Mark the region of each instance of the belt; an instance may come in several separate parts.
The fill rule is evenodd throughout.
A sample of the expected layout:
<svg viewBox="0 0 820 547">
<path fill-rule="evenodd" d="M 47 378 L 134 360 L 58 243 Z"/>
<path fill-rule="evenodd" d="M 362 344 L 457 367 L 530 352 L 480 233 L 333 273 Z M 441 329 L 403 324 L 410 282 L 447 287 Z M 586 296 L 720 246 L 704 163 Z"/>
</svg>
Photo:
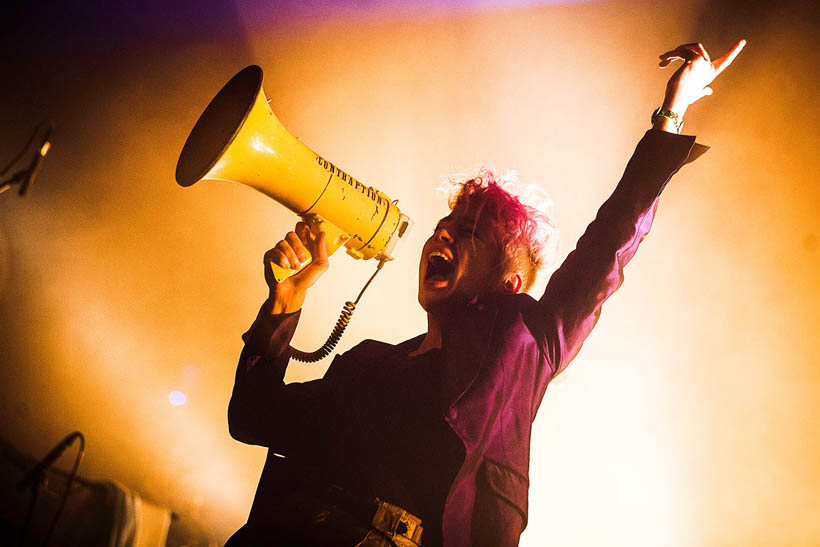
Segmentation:
<svg viewBox="0 0 820 547">
<path fill-rule="evenodd" d="M 383 534 L 398 547 L 416 547 L 421 545 L 421 537 L 423 529 L 421 519 L 398 506 L 376 498 L 377 507 L 370 524 L 373 529 Z"/>
<path fill-rule="evenodd" d="M 421 537 L 423 529 L 422 522 L 420 518 L 399 506 L 377 498 L 369 502 L 364 502 L 343 488 L 332 484 L 324 489 L 324 498 L 359 518 L 363 522 L 369 522 L 371 529 L 365 538 L 357 547 L 384 545 L 384 539 L 392 546 L 399 547 L 417 547 L 421 545 Z"/>
</svg>

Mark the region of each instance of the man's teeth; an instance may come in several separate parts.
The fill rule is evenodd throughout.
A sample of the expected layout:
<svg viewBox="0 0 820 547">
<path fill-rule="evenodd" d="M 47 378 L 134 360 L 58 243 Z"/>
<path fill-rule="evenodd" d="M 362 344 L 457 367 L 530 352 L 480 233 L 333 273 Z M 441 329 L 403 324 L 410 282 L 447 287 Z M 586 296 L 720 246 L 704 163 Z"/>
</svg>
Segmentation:
<svg viewBox="0 0 820 547">
<path fill-rule="evenodd" d="M 426 279 L 441 281 L 445 281 L 452 272 L 453 269 L 452 258 L 439 251 L 431 251 L 428 256 L 428 264 L 426 272 Z"/>
</svg>

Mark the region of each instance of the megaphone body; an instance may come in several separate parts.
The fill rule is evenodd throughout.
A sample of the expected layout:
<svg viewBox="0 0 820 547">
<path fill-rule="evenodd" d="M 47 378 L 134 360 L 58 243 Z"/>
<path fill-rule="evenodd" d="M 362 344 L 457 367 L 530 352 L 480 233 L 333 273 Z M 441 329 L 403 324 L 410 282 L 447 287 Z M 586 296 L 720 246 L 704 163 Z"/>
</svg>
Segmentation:
<svg viewBox="0 0 820 547">
<path fill-rule="evenodd" d="M 363 184 L 311 150 L 287 131 L 271 110 L 262 89 L 262 69 L 252 64 L 236 74 L 213 99 L 196 123 L 181 152 L 176 169 L 176 180 L 182 186 L 190 186 L 201 180 L 224 180 L 247 185 L 274 199 L 304 219 L 315 233 L 319 230 L 326 231 L 328 254 L 344 245 L 351 256 L 362 259 L 390 260 L 399 242 L 403 240 L 413 222 L 381 191 Z M 280 281 L 299 271 L 280 268 L 273 264 L 275 278 Z"/>
</svg>

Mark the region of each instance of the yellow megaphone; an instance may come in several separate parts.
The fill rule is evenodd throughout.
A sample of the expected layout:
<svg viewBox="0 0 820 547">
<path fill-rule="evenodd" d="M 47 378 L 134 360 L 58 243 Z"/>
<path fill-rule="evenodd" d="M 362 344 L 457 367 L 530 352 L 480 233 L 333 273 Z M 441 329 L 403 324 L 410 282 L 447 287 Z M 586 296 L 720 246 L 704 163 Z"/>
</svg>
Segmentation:
<svg viewBox="0 0 820 547">
<path fill-rule="evenodd" d="M 400 211 L 395 202 L 377 189 L 366 186 L 314 152 L 287 131 L 271 110 L 262 89 L 263 72 L 259 66 L 251 65 L 237 73 L 214 97 L 193 128 L 181 152 L 176 169 L 176 180 L 181 186 L 188 187 L 201 180 L 225 180 L 247 185 L 274 199 L 304 219 L 316 234 L 319 228 L 327 233 L 328 253 L 334 253 L 343 243 L 350 255 L 358 259 L 376 258 L 382 261 L 391 259 L 398 243 L 403 240 L 412 224 L 411 219 Z M 300 270 L 287 270 L 272 264 L 276 280 L 281 281 Z"/>
</svg>

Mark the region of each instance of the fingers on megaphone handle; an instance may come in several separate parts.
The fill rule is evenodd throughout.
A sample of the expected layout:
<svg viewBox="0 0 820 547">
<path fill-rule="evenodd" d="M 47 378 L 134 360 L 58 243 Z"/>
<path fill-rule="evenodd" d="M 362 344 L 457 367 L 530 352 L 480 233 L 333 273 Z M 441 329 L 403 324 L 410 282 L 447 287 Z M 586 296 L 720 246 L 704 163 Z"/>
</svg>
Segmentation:
<svg viewBox="0 0 820 547">
<path fill-rule="evenodd" d="M 270 250 L 265 255 L 266 260 L 270 260 L 271 263 L 283 269 L 293 269 L 299 266 L 299 261 L 296 253 L 287 235 L 285 239 L 281 240 Z"/>
<path fill-rule="evenodd" d="M 296 273 L 306 266 L 310 259 L 310 253 L 304 246 L 294 232 L 290 232 L 285 238 L 277 243 L 275 247 L 266 252 L 264 258 L 266 282 L 271 286 L 276 283 L 280 283 Z M 307 257 L 306 260 L 300 260 L 300 257 Z"/>
<path fill-rule="evenodd" d="M 290 268 L 297 269 L 311 258 L 311 253 L 309 249 L 312 243 L 309 232 L 306 235 L 298 224 L 296 229 L 304 233 L 299 234 L 293 231 L 288 233 L 285 238 L 285 242 L 288 243 L 292 251 L 292 255 L 288 257 L 290 261 Z"/>
<path fill-rule="evenodd" d="M 273 286 L 282 281 L 288 276 L 284 273 L 290 271 L 289 262 L 283 253 L 279 248 L 275 247 L 266 252 L 263 258 L 265 280 L 269 287 L 273 288 Z"/>
<path fill-rule="evenodd" d="M 329 267 L 328 256 L 326 245 L 326 233 L 320 232 L 318 236 L 309 239 L 308 243 L 310 247 L 310 258 L 299 267 L 298 276 L 293 277 L 294 285 L 298 291 L 304 291 L 313 286 L 316 282 Z"/>
<path fill-rule="evenodd" d="M 307 260 L 316 266 L 322 267 L 326 267 L 329 253 L 327 241 L 327 234 L 322 228 L 322 222 L 317 222 L 310 224 L 304 221 L 297 222 L 296 229 L 295 229 L 303 249 L 307 255 L 302 255 L 297 252 L 298 257 L 301 261 L 301 265 L 305 267 Z"/>
<path fill-rule="evenodd" d="M 320 223 L 312 224 L 300 220 L 294 229 L 264 255 L 266 280 L 270 286 L 280 283 L 309 267 L 309 271 L 295 280 L 298 285 L 302 285 L 306 288 L 312 286 L 316 281 L 329 267 L 328 256 L 330 251 L 336 249 L 328 249 L 327 236 Z M 346 235 L 337 237 L 337 247 L 347 239 Z"/>
<path fill-rule="evenodd" d="M 275 279 L 275 283 L 280 283 L 293 276 L 304 271 L 304 273 L 294 280 L 296 284 L 307 288 L 313 285 L 318 279 L 329 267 L 328 254 L 325 231 L 320 232 L 318 236 L 313 236 L 309 230 L 305 231 L 303 226 L 297 226 L 296 232 L 291 232 L 265 255 L 266 265 L 266 278 L 268 274 L 268 263 L 272 280 L 268 280 L 270 285 Z"/>
</svg>

